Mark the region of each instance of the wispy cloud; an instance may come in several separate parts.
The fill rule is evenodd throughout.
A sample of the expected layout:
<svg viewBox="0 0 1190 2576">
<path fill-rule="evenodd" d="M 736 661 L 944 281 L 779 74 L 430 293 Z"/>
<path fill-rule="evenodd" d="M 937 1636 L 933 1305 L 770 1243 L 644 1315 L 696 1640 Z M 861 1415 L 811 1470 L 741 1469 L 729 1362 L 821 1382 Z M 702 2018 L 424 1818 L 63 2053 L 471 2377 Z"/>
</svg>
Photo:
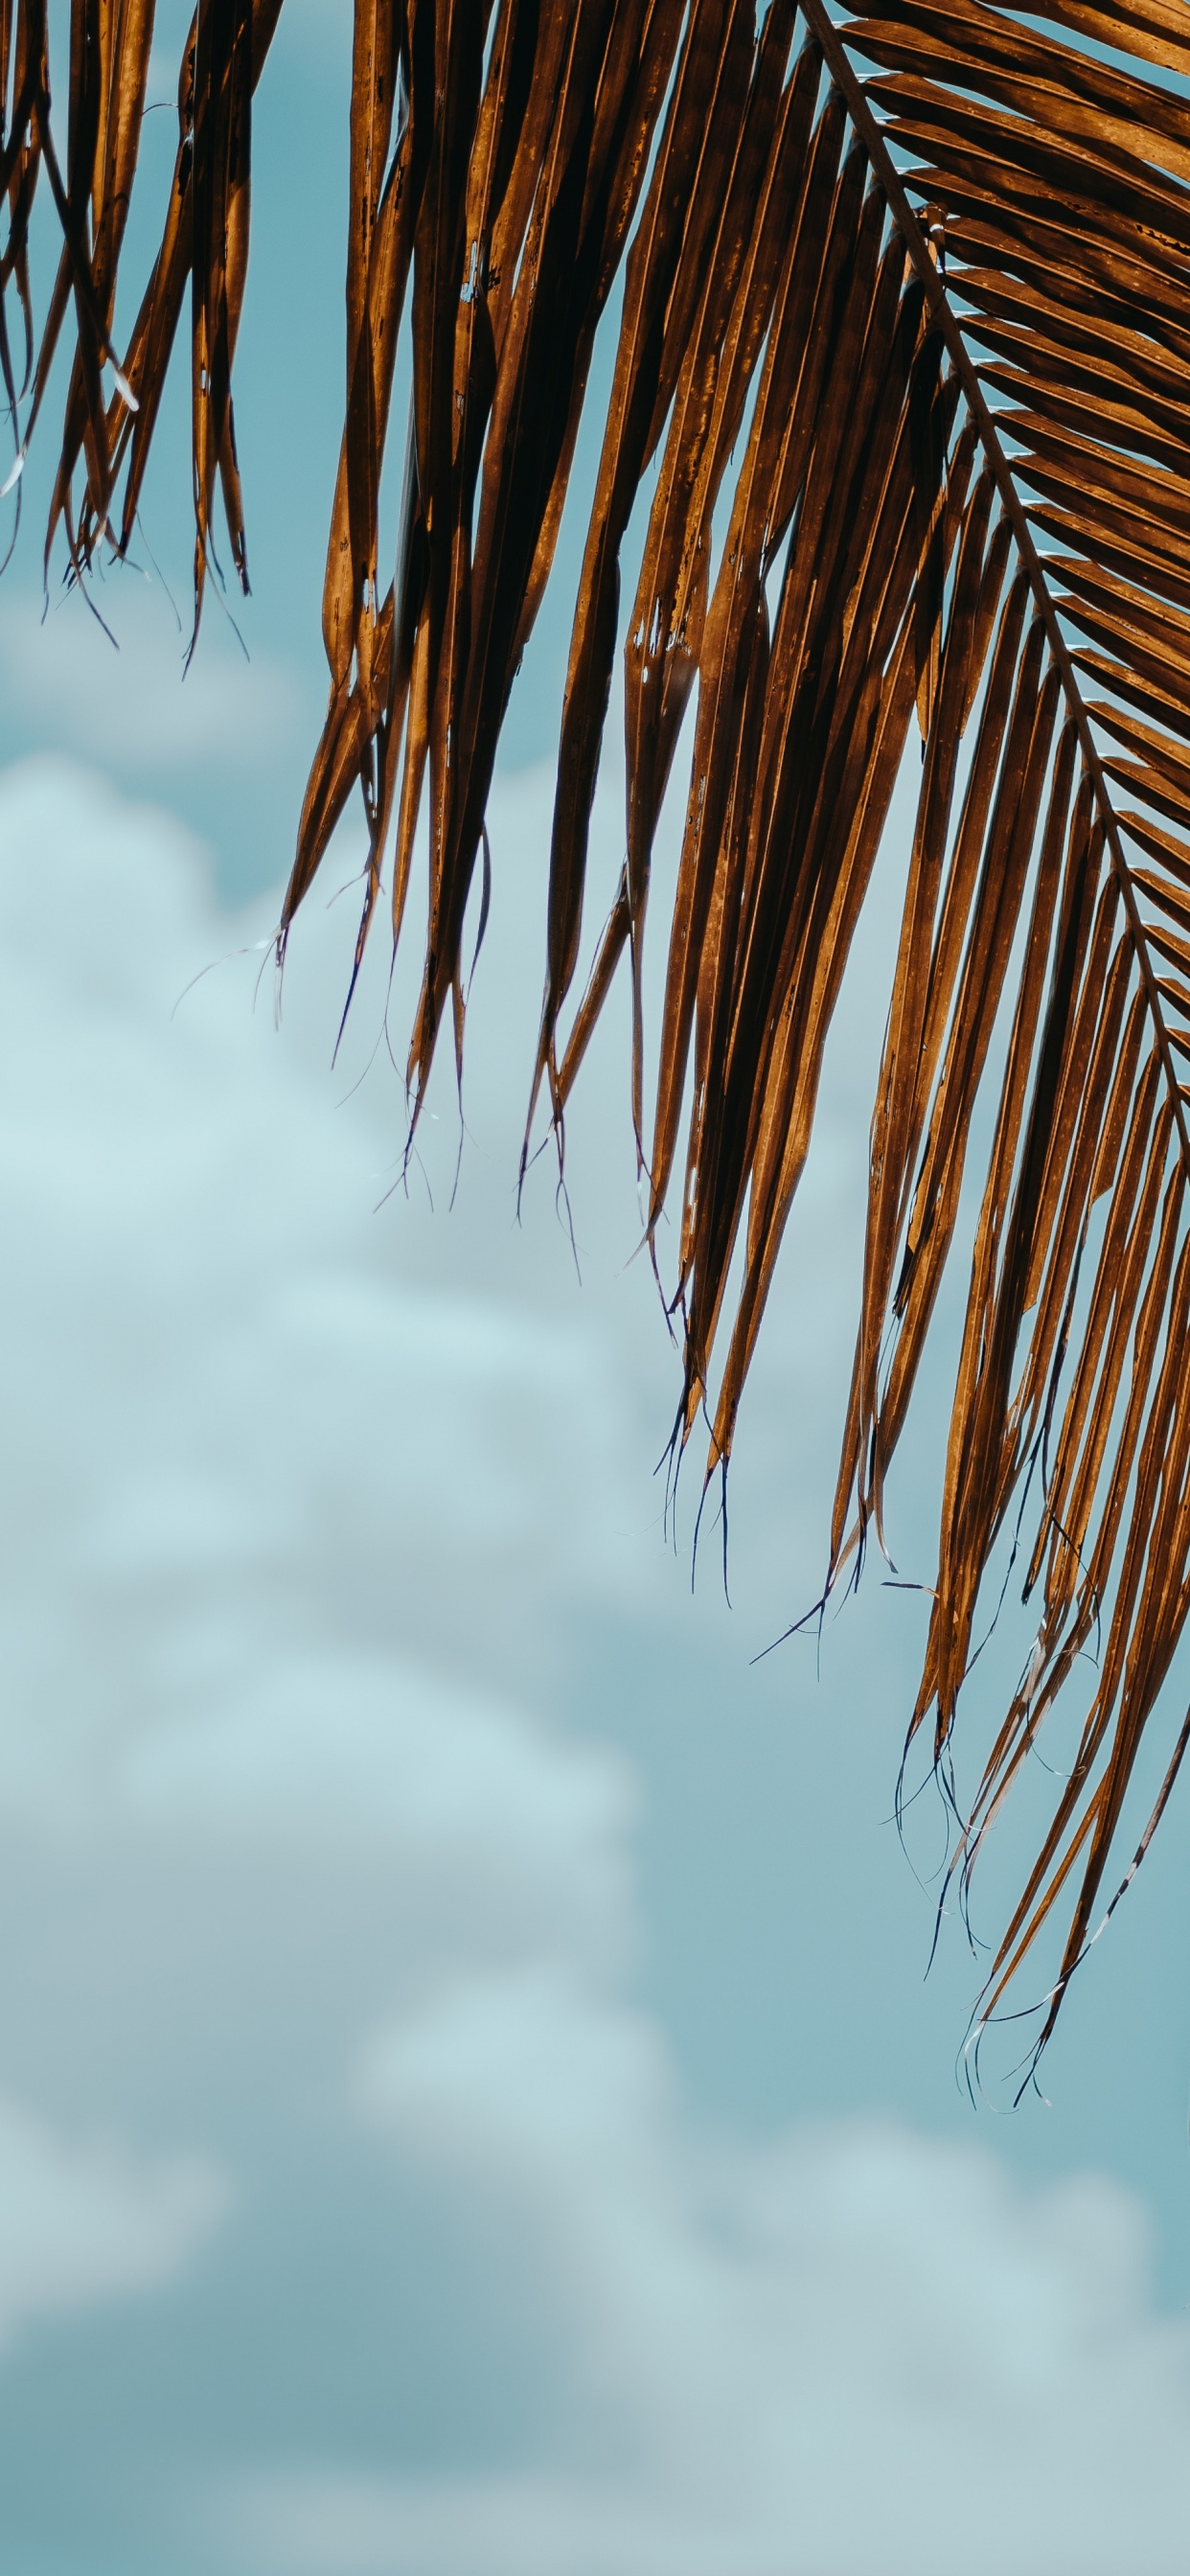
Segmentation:
<svg viewBox="0 0 1190 2576">
<path fill-rule="evenodd" d="M 15 589 L 0 598 L 0 679 L 10 728 L 19 725 L 22 739 L 52 743 L 140 776 L 170 777 L 215 759 L 236 769 L 300 741 L 305 701 L 297 676 L 272 654 L 254 652 L 249 660 L 230 627 L 210 615 L 189 670 L 183 669 L 189 640 L 161 586 L 127 570 L 96 592 L 103 626 L 77 591 L 56 598 L 45 612 L 35 597 Z"/>
<path fill-rule="evenodd" d="M 162 2163 L 140 2163 L 111 2144 L 74 2139 L 10 2099 L 0 2098 L 0 2350 L 9 2347 L 24 2326 L 36 2320 L 68 2315 L 114 2299 L 157 2290 L 181 2272 L 225 2213 L 230 2195 L 226 2180 L 209 2160 L 188 2158 Z"/>
</svg>

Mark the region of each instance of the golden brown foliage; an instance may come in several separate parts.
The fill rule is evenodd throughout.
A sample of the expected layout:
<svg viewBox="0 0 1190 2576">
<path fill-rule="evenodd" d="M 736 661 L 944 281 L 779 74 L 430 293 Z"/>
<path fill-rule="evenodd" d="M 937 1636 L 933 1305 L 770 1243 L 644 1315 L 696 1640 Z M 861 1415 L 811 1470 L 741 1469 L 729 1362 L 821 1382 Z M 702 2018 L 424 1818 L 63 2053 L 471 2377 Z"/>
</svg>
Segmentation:
<svg viewBox="0 0 1190 2576">
<path fill-rule="evenodd" d="M 418 816 L 429 814 L 429 914 L 408 1074 L 415 1118 L 445 1016 L 462 1048 L 462 941 L 501 723 L 553 559 L 597 326 L 622 268 L 624 301 L 569 656 L 551 854 L 545 991 L 534 1082 L 557 1124 L 622 952 L 635 991 L 633 1103 L 651 1232 L 681 1189 L 675 1300 L 686 1334 L 680 1446 L 707 1411 L 711 1469 L 724 1465 L 783 1230 L 808 1151 L 825 1038 L 908 736 L 921 731 L 921 789 L 873 1130 L 861 1314 L 832 1533 L 830 1583 L 855 1570 L 882 1505 L 968 1179 L 982 1190 L 946 1461 L 937 1586 L 914 1725 L 949 1746 L 984 1572 L 1012 1514 L 1033 1510 L 1027 1577 L 1037 1634 L 952 1865 L 961 1873 L 1099 1623 L 1103 1650 L 1077 1754 L 990 1978 L 989 2010 L 1066 1888 L 1070 1924 L 1045 2030 L 1091 1933 L 1134 1764 L 1190 1605 L 1190 219 L 1190 7 L 1176 0 L 1042 0 L 1027 12 L 982 0 L 900 0 L 854 19 L 807 1 L 675 0 L 356 0 L 351 118 L 346 409 L 322 607 L 331 696 L 303 807 L 286 928 L 357 784 L 370 830 L 361 954 L 387 872 L 394 939 L 402 928 Z M 7 225 L 0 274 L 22 318 L 28 408 L 4 330 L 0 367 L 26 439 L 68 314 L 75 346 L 51 519 L 83 574 L 100 544 L 127 546 L 185 288 L 190 281 L 197 613 L 219 480 L 236 567 L 245 565 L 230 383 L 247 256 L 250 108 L 280 0 L 201 0 L 181 66 L 178 157 L 157 260 L 119 368 L 112 343 L 116 274 L 143 106 L 153 0 L 73 0 L 66 158 L 51 137 L 44 0 L 0 0 Z M 580 945 L 589 818 L 619 630 L 620 547 L 648 468 L 657 469 L 624 651 L 627 805 L 625 870 L 585 998 L 567 1019 Z M 646 1118 L 640 984 L 652 847 L 683 717 L 693 707 L 693 748 L 652 1115 Z M 381 597 L 377 503 L 403 316 L 413 363 L 396 574 Z M 29 297 L 26 225 L 42 168 L 63 236 L 58 277 L 38 342 Z M 986 1170 L 967 1174 L 981 1083 L 995 1104 Z"/>
</svg>

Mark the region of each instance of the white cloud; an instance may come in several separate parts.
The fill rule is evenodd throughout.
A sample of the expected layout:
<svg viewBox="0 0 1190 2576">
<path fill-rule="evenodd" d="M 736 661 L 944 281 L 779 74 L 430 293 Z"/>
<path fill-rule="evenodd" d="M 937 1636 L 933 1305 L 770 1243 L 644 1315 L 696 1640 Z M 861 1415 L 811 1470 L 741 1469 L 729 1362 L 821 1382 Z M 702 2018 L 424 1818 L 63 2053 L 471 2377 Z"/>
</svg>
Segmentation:
<svg viewBox="0 0 1190 2576">
<path fill-rule="evenodd" d="M 351 1844 L 395 1848 L 426 1868 L 481 1866 L 494 1854 L 523 1870 L 535 1866 L 560 1841 L 571 1870 L 586 1839 L 598 1846 L 631 1810 L 626 1766 L 601 1747 L 581 1748 L 551 1738 L 520 1711 L 452 1689 L 433 1674 L 395 1661 L 359 1658 L 321 1663 L 309 1657 L 274 1670 L 270 1697 L 224 1704 L 215 1712 L 145 1736 L 128 1755 L 125 1795 L 152 1822 L 264 1844 L 276 1839 L 316 1848 L 341 1835 Z"/>
<path fill-rule="evenodd" d="M 636 1620 L 663 1649 L 673 1607 L 697 1641 L 707 1614 L 661 1543 L 650 1481 L 673 1379 L 644 1266 L 619 1276 L 636 1238 L 622 1103 L 573 1119 L 583 1296 L 544 1191 L 517 1235 L 511 1201 L 525 1068 L 506 1041 L 512 996 L 527 1027 L 540 950 L 525 934 L 549 813 L 540 777 L 493 794 L 498 903 L 473 1009 L 469 1160 L 454 1215 L 398 1200 L 374 1216 L 402 1139 L 398 1086 L 349 1087 L 325 1064 L 351 918 L 311 910 L 296 944 L 282 1041 L 250 1006 L 268 914 L 221 922 L 185 836 L 82 773 L 34 762 L 0 780 L 0 1342 L 7 1370 L 1 1590 L 0 1861 L 18 1855 L 26 1887 L 85 1873 L 89 1904 L 58 1932 L 59 2014 L 30 1973 L 24 2023 L 0 1991 L 0 2070 L 24 2094 L 2 2050 L 60 2052 L 55 2083 L 79 2086 L 77 2135 L 93 2127 L 86 2086 L 153 2087 L 190 2084 L 227 2163 L 265 2139 L 242 2199 L 246 2277 L 269 2225 L 293 2227 L 284 2258 L 295 2284 L 373 2155 L 398 2201 L 413 2169 L 450 2227 L 482 2219 L 524 2291 L 554 2404 L 532 2432 L 481 2459 L 462 2400 L 424 2474 L 362 2472 L 334 2426 L 256 2440 L 252 2475 L 206 2458 L 158 2552 L 191 2557 L 200 2526 L 213 2564 L 317 2576 L 929 2576 L 1180 2570 L 1190 2493 L 1190 2349 L 1151 2306 L 1138 2208 L 1103 2179 L 1026 2194 L 993 2155 L 866 2119 L 797 2128 L 769 2145 L 708 2133 L 685 2101 L 659 2019 L 637 2003 L 636 1775 L 612 1742 L 578 1742 L 555 1719 L 556 1677 L 598 1619 Z M 0 2111 L 0 2322 L 169 2278 L 217 2213 L 208 2169 L 125 2163 Z M 827 1098 L 827 1153 L 808 1202 L 824 1248 L 807 1333 L 787 1332 L 771 1371 L 752 1488 L 760 1594 L 791 1545 L 772 1493 L 796 1475 L 791 1424 L 823 1473 L 824 1350 L 846 1356 L 845 1273 L 863 1139 Z M 280 2390 L 297 2333 L 324 2334 L 318 2279 L 262 2345 Z M 448 1081 L 426 1156 L 449 1194 L 454 1145 Z M 596 867 L 614 876 L 620 826 L 600 809 Z M 361 999 L 361 1055 L 379 1015 L 377 981 Z M 173 1003 L 200 967 L 236 948 L 241 956 Z"/>
<path fill-rule="evenodd" d="M 10 2099 L 0 2097 L 0 2351 L 33 2319 L 59 2317 L 110 2300 L 159 2289 L 186 2266 L 223 2215 L 229 2202 L 226 2183 L 210 2162 L 193 2158 L 140 2166 L 114 2146 L 73 2141 Z"/>
<path fill-rule="evenodd" d="M 161 777 L 217 754 L 221 765 L 240 766 L 292 742 L 297 756 L 305 697 L 295 674 L 269 653 L 246 653 L 210 603 L 190 670 L 183 670 L 191 630 L 181 629 L 164 591 L 126 570 L 97 590 L 96 599 L 107 633 L 77 590 L 54 599 L 46 614 L 32 594 L 6 590 L 0 602 L 0 681 L 10 715 L 79 753 Z M 176 94 L 176 63 L 165 97 Z"/>
<path fill-rule="evenodd" d="M 374 2041 L 360 2075 L 363 2106 L 469 2210 L 485 2209 L 553 2306 L 561 2422 L 552 2457 L 496 2475 L 387 2480 L 307 2465 L 252 2480 L 230 2507 L 231 2527 L 262 2564 L 313 2576 L 722 2576 L 940 2576 L 957 2562 L 972 2575 L 1103 2576 L 1126 2565 L 1164 2576 L 1183 2566 L 1190 2483 L 1190 2329 L 1154 2318 L 1148 2303 L 1146 2234 L 1134 2201 L 1107 2181 L 1088 2177 L 1026 2194 L 984 2149 L 936 2143 L 874 2120 L 804 2125 L 765 2150 L 697 2137 L 682 2113 L 655 2026 L 556 1961 L 454 1984 Z"/>
<path fill-rule="evenodd" d="M 570 1743 L 520 1709 L 463 1690 L 396 1658 L 319 1655 L 276 1661 L 245 1691 L 231 1689 L 212 1706 L 143 1732 L 128 1745 L 107 1784 L 113 1820 L 147 1843 L 292 1861 L 301 1867 L 380 1866 L 399 1893 L 411 1933 L 405 1973 L 424 1977 L 436 1950 L 458 1960 L 484 1952 L 535 1954 L 541 1944 L 577 1943 L 587 1957 L 622 1961 L 634 1913 L 625 1834 L 638 1806 L 631 1771 L 609 1747 Z"/>
<path fill-rule="evenodd" d="M 183 834 L 86 778 L 33 763 L 4 780 L 0 816 L 7 862 L 0 890 L 1 1078 L 13 1107 L 0 1135 L 0 1167 L 11 1249 L 1 1291 L 9 1350 L 23 1353 L 12 1387 L 4 1588 L 10 1689 L 1 1725 L 0 1804 L 62 1830 L 101 1833 L 118 1817 L 123 1780 L 163 1779 L 165 1731 L 177 1724 L 190 1764 L 201 1735 L 208 1807 L 217 1747 L 228 1753 L 238 1794 L 247 1741 L 272 1748 L 276 1825 L 295 1811 L 280 1719 L 301 1664 L 303 1724 L 340 1732 L 341 1776 L 362 1781 L 384 1728 L 375 1714 L 389 1686 L 399 1704 L 435 1664 L 492 1698 L 548 1655 L 568 1605 L 641 1596 L 639 1552 L 625 1527 L 624 1404 L 599 1316 L 524 1310 L 481 1285 L 444 1294 L 397 1272 L 403 1208 L 375 1216 L 377 1162 L 391 1142 L 374 1111 L 339 1116 L 323 1062 L 313 1074 L 250 1013 L 256 957 L 206 977 L 170 1016 L 191 975 L 227 946 Z M 349 1811 L 371 1845 L 379 1813 L 371 1781 L 321 1805 L 328 1837 L 341 1841 Z"/>
</svg>

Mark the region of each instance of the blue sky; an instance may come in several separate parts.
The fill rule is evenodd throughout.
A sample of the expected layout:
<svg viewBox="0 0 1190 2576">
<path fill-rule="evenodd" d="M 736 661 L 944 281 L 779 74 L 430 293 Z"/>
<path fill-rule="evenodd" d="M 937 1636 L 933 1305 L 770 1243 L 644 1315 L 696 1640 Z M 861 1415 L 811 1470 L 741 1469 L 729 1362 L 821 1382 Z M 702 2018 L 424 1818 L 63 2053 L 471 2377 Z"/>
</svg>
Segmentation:
<svg viewBox="0 0 1190 2576">
<path fill-rule="evenodd" d="M 708 1550 L 691 1594 L 688 1501 L 669 1546 L 653 1471 L 674 1403 L 674 1363 L 636 1238 L 622 1010 L 599 1040 L 570 1130 L 580 1287 L 543 1164 L 518 1229 L 512 1196 L 539 979 L 549 773 L 576 543 L 525 666 L 491 813 L 496 903 L 472 1006 L 463 1176 L 448 1074 L 425 1126 L 426 1178 L 395 1194 L 402 1102 L 382 1047 L 379 957 L 336 1071 L 328 1060 L 355 922 L 318 892 L 293 944 L 279 1031 L 260 971 L 321 698 L 317 594 L 338 427 L 344 17 L 291 0 L 259 100 L 254 266 L 237 396 L 254 594 L 241 616 L 249 663 L 213 607 L 188 680 L 165 588 L 127 574 L 108 586 L 118 657 L 75 600 L 38 623 L 40 467 L 31 465 L 23 546 L 0 594 L 0 853 L 6 1438 L 0 1835 L 0 2569 L 18 2576 L 382 2570 L 382 2576 L 846 2576 L 950 2565 L 959 2515 L 971 2572 L 1183 2564 L 1190 2395 L 1185 1833 L 1181 1804 L 1072 1998 L 1044 2072 L 1052 2106 L 970 2108 L 955 2074 L 976 1972 L 953 1923 L 926 1983 L 939 1813 L 920 1800 L 902 1854 L 887 1816 L 922 1628 L 920 1600 L 870 1581 L 823 1640 L 749 1660 L 815 1594 L 853 1325 L 867 1122 L 906 809 L 903 799 L 833 1040 L 817 1143 L 748 1405 L 733 1490 L 730 1612 Z M 951 1311 L 893 1498 L 903 1571 L 927 1576 Z M 185 615 L 187 467 L 176 404 L 145 513 L 152 552 Z M 621 856 L 615 748 L 597 813 L 595 881 L 610 896 Z M 1027 1850 L 1030 1816 L 1009 1824 L 985 1899 L 988 1930 Z M 398 1040 L 415 962 L 408 956 L 391 1005 Z M 348 830 L 325 892 L 358 864 Z"/>
</svg>

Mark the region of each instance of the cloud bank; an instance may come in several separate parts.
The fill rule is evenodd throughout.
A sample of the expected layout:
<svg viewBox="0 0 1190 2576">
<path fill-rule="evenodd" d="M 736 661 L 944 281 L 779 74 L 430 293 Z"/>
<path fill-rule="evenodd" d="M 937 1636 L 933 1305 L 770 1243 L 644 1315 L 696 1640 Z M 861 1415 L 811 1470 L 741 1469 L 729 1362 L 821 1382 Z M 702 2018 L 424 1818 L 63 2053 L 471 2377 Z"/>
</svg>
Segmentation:
<svg viewBox="0 0 1190 2576">
<path fill-rule="evenodd" d="M 134 2396 L 101 2500 L 77 2468 L 79 2526 L 111 2556 L 148 2529 L 155 2566 L 339 2576 L 939 2576 L 1180 2569 L 1190 2500 L 1190 2334 L 1152 2308 L 1144 2212 L 1104 2177 L 1025 2191 L 983 2141 L 954 2144 L 878 2117 L 800 2121 L 764 2138 L 693 2110 L 664 2024 L 642 1998 L 641 1774 L 612 1721 L 581 1734 L 561 1715 L 565 1680 L 599 1622 L 666 1632 L 686 1579 L 661 1546 L 651 1469 L 672 1372 L 650 1305 L 610 1126 L 586 1138 L 594 1181 L 578 1226 L 587 1284 L 579 1297 L 563 1228 L 516 1236 L 511 1199 L 524 1070 L 497 1050 L 469 1108 L 472 1194 L 451 1217 L 387 1195 L 400 1136 L 393 1085 L 328 1079 L 325 1042 L 350 918 L 310 916 L 278 1041 L 250 999 L 267 909 L 230 927 L 212 909 L 199 855 L 174 825 L 75 770 L 32 763 L 0 780 L 1 1183 L 9 1248 L 0 1288 L 10 1416 L 1 1589 L 7 1675 L 0 1721 L 0 1859 L 15 1877 L 37 1969 L 0 2007 L 0 2333 L 91 2299 L 160 2286 L 159 2372 L 187 2345 L 187 2265 L 235 2188 L 236 2246 L 208 2371 L 215 2391 L 247 2343 L 264 2357 L 228 2431 L 195 2432 L 193 2388 L 159 2456 Z M 533 778 L 497 787 L 491 823 L 499 851 L 539 866 L 544 792 Z M 401 2393 L 429 2368 L 419 2317 L 446 2336 L 432 2440 Z M 331 2324 L 326 2274 L 354 2222 L 365 2236 L 360 2283 Z M 526 974 L 514 920 L 485 960 L 493 1013 Z M 364 2314 L 389 2239 L 403 2247 L 374 2344 Z M 839 1141 L 816 1183 L 820 1213 L 855 1197 Z M 428 1179 L 448 1196 L 455 1150 L 446 1089 Z M 281 2402 L 326 2361 L 350 2401 Z M 848 1338 L 832 1251 L 816 1293 L 840 1349 Z M 46 2546 L 65 2507 L 47 2494 L 25 2510 Z M 785 1381 L 809 1410 L 821 1345 Z M 67 2143 L 99 2132 L 143 2141 L 120 2152 Z M 84 1887 L 88 1904 L 61 1928 L 61 1890 Z M 615 820 L 601 822 L 601 863 L 615 871 Z M 188 2154 L 157 2151 L 164 2120 Z M 67 2126 L 35 2105 L 71 2099 Z"/>
</svg>

